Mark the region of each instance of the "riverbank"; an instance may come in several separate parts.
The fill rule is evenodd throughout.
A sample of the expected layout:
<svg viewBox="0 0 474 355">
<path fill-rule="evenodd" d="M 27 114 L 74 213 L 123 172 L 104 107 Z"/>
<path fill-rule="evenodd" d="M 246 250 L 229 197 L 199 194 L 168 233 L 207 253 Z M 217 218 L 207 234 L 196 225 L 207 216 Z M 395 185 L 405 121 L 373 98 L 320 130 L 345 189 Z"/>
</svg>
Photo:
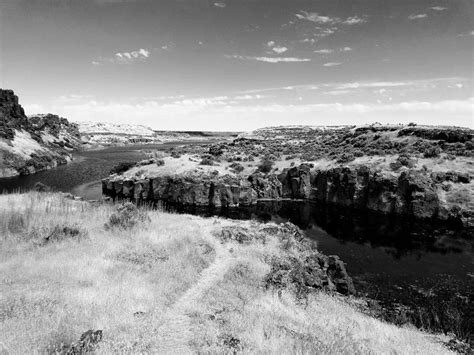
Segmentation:
<svg viewBox="0 0 474 355">
<path fill-rule="evenodd" d="M 439 220 L 474 228 L 474 182 L 470 178 L 474 172 L 471 157 L 459 157 L 454 161 L 441 157 L 437 159 L 420 159 L 409 166 L 393 167 L 400 160 L 400 156 L 362 157 L 354 161 L 340 164 L 324 159 L 304 163 L 298 158 L 270 161 L 263 158 L 236 162 L 225 158 L 211 158 L 198 154 L 173 154 L 141 162 L 128 170 L 102 180 L 102 190 L 105 195 L 115 198 L 128 198 L 139 202 L 162 201 L 192 206 L 232 207 L 251 206 L 262 200 L 303 200 L 331 204 L 358 209 L 422 219 Z"/>
<path fill-rule="evenodd" d="M 440 342 L 446 338 L 424 333 L 409 327 L 397 327 L 367 316 L 359 311 L 360 301 L 339 296 L 334 290 L 350 294 L 350 282 L 337 258 L 326 258 L 310 247 L 298 230 L 291 225 L 266 224 L 171 214 L 155 211 L 134 212 L 133 207 L 118 215 L 115 206 L 103 204 L 98 205 L 66 199 L 59 194 L 0 195 L 0 229 L 2 233 L 0 267 L 2 271 L 0 333 L 4 335 L 2 346 L 10 353 L 55 350 L 73 343 L 88 329 L 102 330 L 100 342 L 93 344 L 99 353 L 188 351 L 201 352 L 282 352 L 349 353 L 385 352 L 418 353 L 445 353 L 450 352 Z"/>
</svg>

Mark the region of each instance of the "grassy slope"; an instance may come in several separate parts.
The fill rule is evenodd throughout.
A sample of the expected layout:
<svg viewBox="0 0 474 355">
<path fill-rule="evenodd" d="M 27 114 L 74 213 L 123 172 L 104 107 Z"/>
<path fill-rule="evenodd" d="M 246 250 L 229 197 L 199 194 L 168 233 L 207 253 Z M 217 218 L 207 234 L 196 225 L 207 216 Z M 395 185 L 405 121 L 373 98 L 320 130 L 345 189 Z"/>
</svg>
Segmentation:
<svg viewBox="0 0 474 355">
<path fill-rule="evenodd" d="M 223 242 L 217 237 L 224 226 L 245 226 L 256 229 L 261 226 L 254 222 L 238 222 L 214 218 L 203 218 L 150 211 L 151 224 L 126 231 L 104 229 L 105 225 L 114 209 L 107 205 L 96 206 L 64 199 L 61 195 L 31 193 L 22 195 L 1 195 L 0 203 L 0 354 L 3 348 L 12 353 L 30 353 L 34 350 L 42 351 L 76 341 L 83 332 L 89 329 L 104 329 L 104 338 L 98 349 L 98 353 L 125 352 L 231 352 L 237 350 L 262 353 L 448 353 L 434 336 L 413 329 L 396 327 L 362 314 L 342 298 L 323 293 L 313 294 L 305 304 L 297 303 L 291 291 L 277 292 L 262 287 L 262 280 L 270 268 L 268 261 L 275 255 L 286 255 L 278 238 L 269 236 L 265 244 L 255 241 L 248 246 L 231 241 Z M 75 226 L 84 232 L 76 238 L 45 244 L 40 242 L 57 226 Z"/>
</svg>

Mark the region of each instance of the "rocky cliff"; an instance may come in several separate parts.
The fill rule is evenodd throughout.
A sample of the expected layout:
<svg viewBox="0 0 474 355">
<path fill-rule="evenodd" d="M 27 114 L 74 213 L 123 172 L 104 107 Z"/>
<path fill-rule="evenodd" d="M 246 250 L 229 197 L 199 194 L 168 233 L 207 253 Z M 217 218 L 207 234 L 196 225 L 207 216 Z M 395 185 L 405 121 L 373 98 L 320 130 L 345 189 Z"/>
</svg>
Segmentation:
<svg viewBox="0 0 474 355">
<path fill-rule="evenodd" d="M 164 201 L 186 205 L 224 207 L 235 207 L 255 204 L 260 200 L 300 199 L 340 205 L 357 209 L 364 209 L 387 214 L 395 214 L 427 219 L 455 220 L 466 226 L 474 227 L 473 196 L 459 198 L 460 194 L 472 194 L 473 188 L 469 174 L 430 174 L 408 169 L 403 169 L 396 173 L 384 173 L 372 170 L 367 166 L 333 168 L 324 170 L 312 169 L 310 165 L 303 164 L 283 170 L 279 175 L 255 173 L 245 177 L 241 176 L 221 175 L 216 172 L 193 172 L 144 178 L 137 178 L 114 175 L 102 181 L 103 193 L 114 198 L 127 198 L 139 201 Z"/>
<path fill-rule="evenodd" d="M 18 175 L 25 175 L 44 170 L 66 163 L 71 160 L 72 156 L 71 152 L 80 145 L 80 136 L 77 126 L 69 122 L 65 119 L 52 114 L 42 115 L 36 115 L 28 118 L 13 91 L 0 89 L 0 177 L 6 177 Z"/>
</svg>

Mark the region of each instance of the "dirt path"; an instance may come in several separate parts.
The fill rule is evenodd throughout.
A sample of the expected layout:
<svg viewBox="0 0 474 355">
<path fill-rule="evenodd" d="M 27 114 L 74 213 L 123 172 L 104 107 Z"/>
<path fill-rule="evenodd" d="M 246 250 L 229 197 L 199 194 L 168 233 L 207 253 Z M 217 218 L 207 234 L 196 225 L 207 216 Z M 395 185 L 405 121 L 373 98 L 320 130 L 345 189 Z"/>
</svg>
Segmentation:
<svg viewBox="0 0 474 355">
<path fill-rule="evenodd" d="M 201 273 L 201 276 L 197 282 L 181 296 L 168 312 L 164 319 L 164 323 L 160 332 L 162 340 L 158 348 L 159 353 L 189 354 L 193 352 L 188 345 L 193 336 L 191 319 L 188 315 L 207 290 L 208 290 L 215 284 L 222 279 L 234 261 L 232 254 L 228 251 L 228 247 L 217 242 L 215 246 L 216 256 L 212 264 Z"/>
</svg>

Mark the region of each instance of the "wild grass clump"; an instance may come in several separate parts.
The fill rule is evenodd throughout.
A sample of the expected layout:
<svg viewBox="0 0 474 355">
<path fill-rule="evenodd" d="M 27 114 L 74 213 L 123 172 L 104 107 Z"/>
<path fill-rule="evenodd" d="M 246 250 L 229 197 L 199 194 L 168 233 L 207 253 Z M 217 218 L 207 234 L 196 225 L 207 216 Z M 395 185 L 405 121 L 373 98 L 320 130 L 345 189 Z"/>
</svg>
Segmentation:
<svg viewBox="0 0 474 355">
<path fill-rule="evenodd" d="M 62 225 L 57 225 L 52 228 L 47 234 L 44 238 L 42 242 L 45 244 L 53 243 L 71 239 L 78 240 L 87 236 L 87 231 L 81 228 L 77 225 L 70 225 L 64 224 Z"/>
<path fill-rule="evenodd" d="M 131 229 L 138 225 L 144 225 L 150 222 L 150 219 L 146 211 L 140 209 L 134 204 L 130 202 L 125 202 L 118 206 L 113 214 L 109 217 L 109 222 L 105 224 L 105 229 L 112 229 L 116 228 L 124 230 Z"/>
<path fill-rule="evenodd" d="M 26 222 L 25 218 L 22 213 L 18 212 L 14 212 L 8 217 L 7 226 L 7 231 L 13 234 L 17 234 L 23 232 L 26 228 Z"/>
<path fill-rule="evenodd" d="M 289 288 L 274 289 L 262 287 L 273 257 L 283 258 L 307 251 L 302 234 L 289 224 L 281 226 L 251 222 L 168 214 L 157 211 L 139 211 L 148 214 L 148 228 L 137 228 L 140 220 L 137 210 L 125 206 L 95 205 L 65 199 L 62 195 L 29 193 L 22 195 L 0 195 L 0 336 L 0 351 L 11 353 L 84 353 L 92 351 L 98 354 L 125 353 L 283 353 L 440 353 L 446 350 L 429 334 L 388 324 L 362 314 L 339 297 L 313 291 L 302 303 Z M 38 230 L 39 239 L 49 235 L 57 242 L 36 248 L 36 239 L 21 238 L 7 230 L 9 217 L 15 213 L 23 214 L 25 231 Z M 135 221 L 131 230 L 123 230 L 122 219 Z M 114 227 L 104 228 L 104 221 L 108 219 Z M 78 230 L 88 234 L 88 238 L 79 238 Z"/>
</svg>

